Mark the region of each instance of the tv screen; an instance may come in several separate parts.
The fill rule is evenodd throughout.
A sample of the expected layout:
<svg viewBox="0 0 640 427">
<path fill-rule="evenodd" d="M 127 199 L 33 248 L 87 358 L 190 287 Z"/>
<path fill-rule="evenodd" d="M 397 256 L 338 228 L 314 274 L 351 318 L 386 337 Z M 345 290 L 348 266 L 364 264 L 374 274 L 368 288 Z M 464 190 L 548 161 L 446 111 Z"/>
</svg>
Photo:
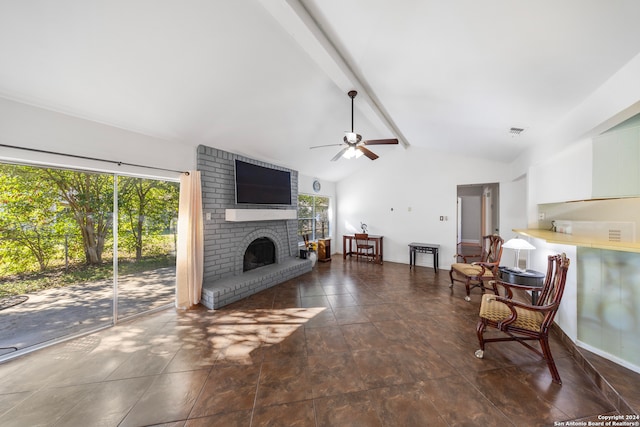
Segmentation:
<svg viewBox="0 0 640 427">
<path fill-rule="evenodd" d="M 236 204 L 268 204 L 291 205 L 291 175 L 289 171 L 283 171 L 256 165 L 238 160 L 235 161 Z"/>
</svg>

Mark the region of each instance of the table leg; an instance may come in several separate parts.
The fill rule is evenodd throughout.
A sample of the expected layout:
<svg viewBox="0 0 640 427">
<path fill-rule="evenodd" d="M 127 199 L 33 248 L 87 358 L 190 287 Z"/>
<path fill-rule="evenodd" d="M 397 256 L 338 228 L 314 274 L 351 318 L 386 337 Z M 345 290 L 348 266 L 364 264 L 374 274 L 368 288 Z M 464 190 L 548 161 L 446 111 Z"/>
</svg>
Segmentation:
<svg viewBox="0 0 640 427">
<path fill-rule="evenodd" d="M 379 239 L 375 239 L 375 249 L 376 247 L 375 254 L 375 261 L 376 263 L 380 263 L 380 252 Z"/>
<path fill-rule="evenodd" d="M 347 238 L 343 234 L 343 260 L 346 260 L 347 253 L 348 251 L 346 245 Z"/>
<path fill-rule="evenodd" d="M 434 263 L 434 269 L 437 274 L 438 268 L 439 258 L 438 249 L 436 249 L 433 251 Z"/>
</svg>

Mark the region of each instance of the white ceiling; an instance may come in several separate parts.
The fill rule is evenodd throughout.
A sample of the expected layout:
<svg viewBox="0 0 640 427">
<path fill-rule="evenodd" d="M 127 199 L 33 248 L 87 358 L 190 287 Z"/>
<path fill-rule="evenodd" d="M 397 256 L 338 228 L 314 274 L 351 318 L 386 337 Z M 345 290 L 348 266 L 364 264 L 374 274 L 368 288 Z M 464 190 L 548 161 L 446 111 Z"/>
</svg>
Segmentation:
<svg viewBox="0 0 640 427">
<path fill-rule="evenodd" d="M 640 52 L 639 0 L 545 0 L 529 1 L 497 0 L 172 0 L 21 0 L 0 0 L 0 96 L 155 136 L 192 144 L 205 144 L 298 170 L 307 175 L 336 181 L 363 167 L 384 167 L 384 155 L 408 147 L 425 147 L 508 161 L 515 159 L 527 146 L 548 134 L 561 120 Z M 343 132 L 350 129 L 350 101 L 345 92 L 357 88 L 355 130 L 367 139 L 398 137 L 403 145 L 372 147 L 381 159 L 329 162 L 339 147 L 309 150 L 309 146 L 341 143 Z M 507 133 L 512 126 L 526 129 L 516 139 Z"/>
</svg>

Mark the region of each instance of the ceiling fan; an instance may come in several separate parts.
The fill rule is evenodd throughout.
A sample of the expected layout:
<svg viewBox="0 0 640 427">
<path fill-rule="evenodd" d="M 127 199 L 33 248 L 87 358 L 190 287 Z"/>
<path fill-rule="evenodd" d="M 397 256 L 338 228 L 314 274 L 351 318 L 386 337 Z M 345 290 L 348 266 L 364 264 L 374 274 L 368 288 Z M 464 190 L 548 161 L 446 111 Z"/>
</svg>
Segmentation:
<svg viewBox="0 0 640 427">
<path fill-rule="evenodd" d="M 350 158 L 359 157 L 363 154 L 370 159 L 374 160 L 380 157 L 364 146 L 377 145 L 385 145 L 398 144 L 398 139 L 389 139 L 363 140 L 361 135 L 354 132 L 354 100 L 358 91 L 352 90 L 347 94 L 351 99 L 351 132 L 346 132 L 343 138 L 344 143 L 315 146 L 310 147 L 311 149 L 332 146 L 341 146 L 343 147 L 330 161 L 337 161 L 341 157 Z"/>
</svg>

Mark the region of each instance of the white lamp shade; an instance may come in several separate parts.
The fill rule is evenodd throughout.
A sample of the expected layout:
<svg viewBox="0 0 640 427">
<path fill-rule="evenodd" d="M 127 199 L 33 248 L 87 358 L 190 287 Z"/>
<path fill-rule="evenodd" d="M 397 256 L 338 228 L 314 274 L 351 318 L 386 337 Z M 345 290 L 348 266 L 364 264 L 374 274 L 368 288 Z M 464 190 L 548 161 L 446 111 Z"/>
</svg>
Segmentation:
<svg viewBox="0 0 640 427">
<path fill-rule="evenodd" d="M 535 250 L 535 247 L 527 241 L 523 239 L 517 238 L 513 238 L 508 241 L 502 245 L 503 248 L 512 249 L 516 250 L 515 257 L 515 265 L 513 269 L 517 271 L 522 271 L 527 270 L 519 268 L 519 255 L 521 250 Z"/>
<path fill-rule="evenodd" d="M 526 240 L 518 238 L 513 238 L 508 241 L 502 245 L 503 248 L 521 250 L 534 250 L 537 249 Z"/>
</svg>

